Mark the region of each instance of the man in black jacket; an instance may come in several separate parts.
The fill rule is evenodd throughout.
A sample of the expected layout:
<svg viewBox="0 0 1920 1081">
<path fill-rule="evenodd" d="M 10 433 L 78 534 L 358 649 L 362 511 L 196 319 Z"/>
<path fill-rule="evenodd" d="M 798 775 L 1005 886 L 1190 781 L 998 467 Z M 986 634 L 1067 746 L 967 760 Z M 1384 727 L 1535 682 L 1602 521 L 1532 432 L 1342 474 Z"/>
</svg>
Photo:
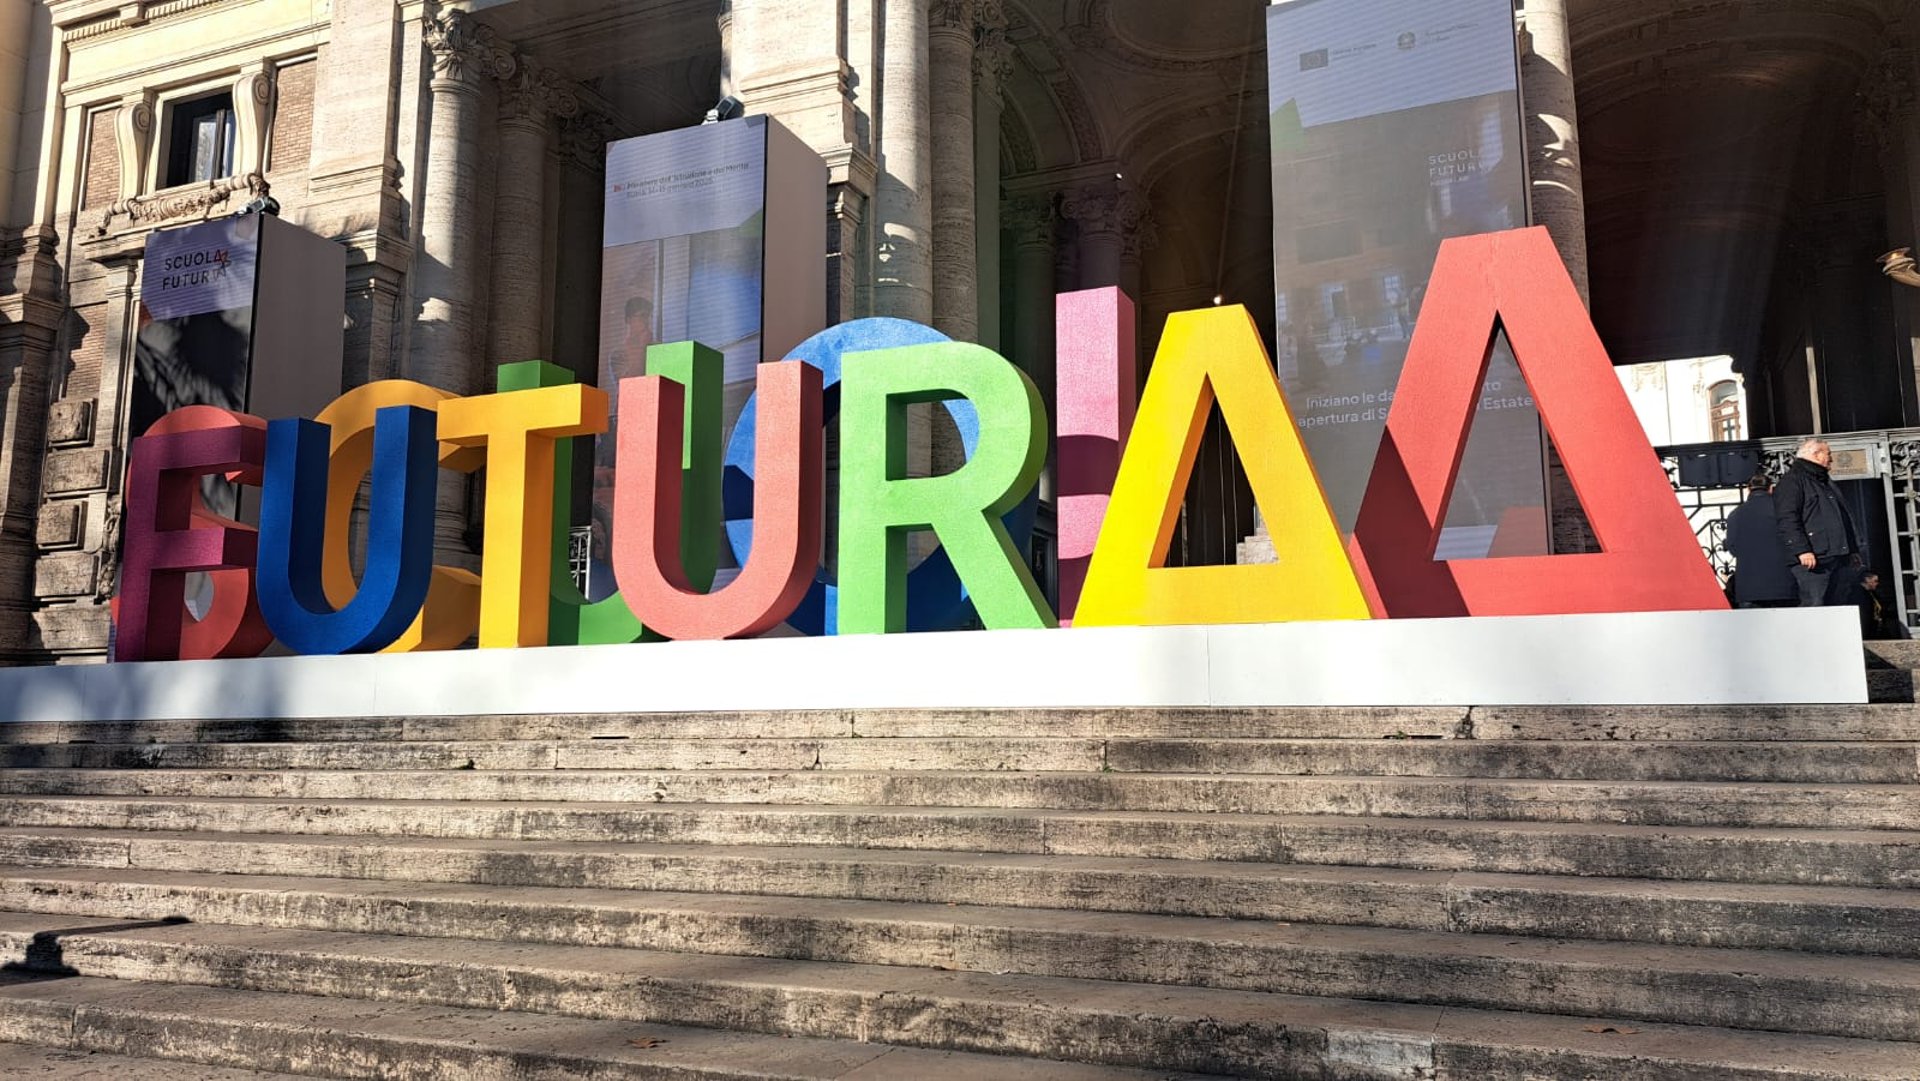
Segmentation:
<svg viewBox="0 0 1920 1081">
<path fill-rule="evenodd" d="M 1810 438 L 1801 444 L 1797 456 L 1774 489 L 1774 502 L 1781 539 L 1796 563 L 1791 568 L 1798 586 L 1800 607 L 1847 603 L 1853 576 L 1841 571 L 1861 564 L 1859 533 L 1828 471 L 1833 455 L 1826 441 Z"/>
</svg>

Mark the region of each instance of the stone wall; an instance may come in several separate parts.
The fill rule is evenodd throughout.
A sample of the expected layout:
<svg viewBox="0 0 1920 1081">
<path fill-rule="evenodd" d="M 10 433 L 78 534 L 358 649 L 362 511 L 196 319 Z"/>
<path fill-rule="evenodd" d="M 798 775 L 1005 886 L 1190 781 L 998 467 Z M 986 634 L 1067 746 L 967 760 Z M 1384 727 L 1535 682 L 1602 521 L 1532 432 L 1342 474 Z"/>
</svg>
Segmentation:
<svg viewBox="0 0 1920 1081">
<path fill-rule="evenodd" d="M 0 529 L 0 662 L 93 661 L 106 655 L 110 631 L 106 608 L 116 577 L 122 461 L 127 440 L 124 417 L 146 236 L 150 231 L 228 215 L 269 189 L 289 203 L 295 221 L 305 200 L 316 101 L 314 72 L 330 24 L 301 0 L 265 0 L 235 8 L 185 0 L 160 13 L 120 9 L 104 15 L 79 4 L 53 3 L 55 63 L 64 76 L 52 113 L 55 172 L 42 178 L 49 196 L 42 221 L 28 230 L 43 241 L 35 278 L 21 292 L 51 312 L 45 357 L 28 388 L 39 395 L 33 423 L 13 431 L 0 450 L 31 458 L 34 467 L 0 472 L 0 484 L 20 483 L 21 491 L 4 494 L 25 504 L 22 552 L 31 558 L 9 578 L 8 524 Z M 233 92 L 236 109 L 235 177 L 160 189 L 168 110 L 176 101 L 223 89 Z M 23 372 L 32 352 L 0 337 L 0 362 Z"/>
</svg>

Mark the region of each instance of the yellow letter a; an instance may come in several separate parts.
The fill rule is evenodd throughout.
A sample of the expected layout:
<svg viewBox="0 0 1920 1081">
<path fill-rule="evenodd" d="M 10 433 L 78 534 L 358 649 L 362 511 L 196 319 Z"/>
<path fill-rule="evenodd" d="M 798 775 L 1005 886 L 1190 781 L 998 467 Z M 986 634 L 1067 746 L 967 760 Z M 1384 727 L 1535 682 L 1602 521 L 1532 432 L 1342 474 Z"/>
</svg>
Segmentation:
<svg viewBox="0 0 1920 1081">
<path fill-rule="evenodd" d="M 1134 625 L 1249 623 L 1370 618 L 1368 607 L 1317 477 L 1253 323 L 1243 306 L 1175 313 L 1169 319 L 1141 399 L 1074 620 L 1075 627 Z M 1166 555 L 1209 413 L 1216 394 L 1228 432 L 1234 436 L 1256 503 L 1264 510 L 1278 558 L 1277 564 L 1165 568 Z"/>
</svg>

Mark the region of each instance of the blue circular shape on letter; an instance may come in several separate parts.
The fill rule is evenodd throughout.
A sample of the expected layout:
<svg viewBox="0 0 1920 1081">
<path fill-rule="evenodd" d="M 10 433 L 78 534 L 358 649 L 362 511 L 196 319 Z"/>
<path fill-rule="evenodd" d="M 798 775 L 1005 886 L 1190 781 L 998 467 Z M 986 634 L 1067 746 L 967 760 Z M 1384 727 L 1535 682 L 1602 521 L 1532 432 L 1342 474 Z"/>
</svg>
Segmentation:
<svg viewBox="0 0 1920 1081">
<path fill-rule="evenodd" d="M 785 359 L 801 360 L 822 371 L 825 393 L 823 416 L 829 419 L 838 413 L 842 358 L 844 354 L 949 342 L 946 334 L 909 320 L 876 317 L 851 321 L 820 332 L 791 350 Z M 728 540 L 736 560 L 744 567 L 752 546 L 753 483 L 758 393 L 748 398 L 727 446 L 723 479 L 723 505 Z M 969 611 L 965 590 L 943 548 L 936 548 L 907 575 L 907 627 L 909 631 L 947 630 L 958 627 Z M 803 634 L 837 635 L 837 588 L 822 567 L 807 594 L 787 622 Z M 974 456 L 979 440 L 979 417 L 971 401 L 951 398 L 941 403 L 957 427 L 967 458 Z M 1033 528 L 1035 501 L 1030 495 L 1002 519 L 1017 546 L 1025 546 Z"/>
</svg>

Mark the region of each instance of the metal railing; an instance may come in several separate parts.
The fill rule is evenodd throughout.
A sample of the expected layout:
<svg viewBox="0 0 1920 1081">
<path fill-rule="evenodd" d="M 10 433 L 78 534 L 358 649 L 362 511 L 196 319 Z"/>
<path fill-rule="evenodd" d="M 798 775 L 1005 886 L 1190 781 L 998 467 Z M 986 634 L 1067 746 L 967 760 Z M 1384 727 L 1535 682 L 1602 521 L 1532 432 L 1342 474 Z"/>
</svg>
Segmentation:
<svg viewBox="0 0 1920 1081">
<path fill-rule="evenodd" d="M 1891 574 L 1892 592 L 1902 623 L 1913 628 L 1920 606 L 1915 597 L 1920 588 L 1920 427 L 1822 435 L 1834 450 L 1834 480 L 1877 482 L 1886 506 L 1886 534 L 1863 538 L 1875 563 L 1884 563 Z M 1796 436 L 1734 442 L 1697 444 L 1655 448 L 1706 557 L 1723 580 L 1733 568 L 1733 560 L 1725 547 L 1726 518 L 1746 497 L 1746 479 L 1756 471 L 1777 478 L 1785 472 L 1804 437 Z"/>
</svg>

